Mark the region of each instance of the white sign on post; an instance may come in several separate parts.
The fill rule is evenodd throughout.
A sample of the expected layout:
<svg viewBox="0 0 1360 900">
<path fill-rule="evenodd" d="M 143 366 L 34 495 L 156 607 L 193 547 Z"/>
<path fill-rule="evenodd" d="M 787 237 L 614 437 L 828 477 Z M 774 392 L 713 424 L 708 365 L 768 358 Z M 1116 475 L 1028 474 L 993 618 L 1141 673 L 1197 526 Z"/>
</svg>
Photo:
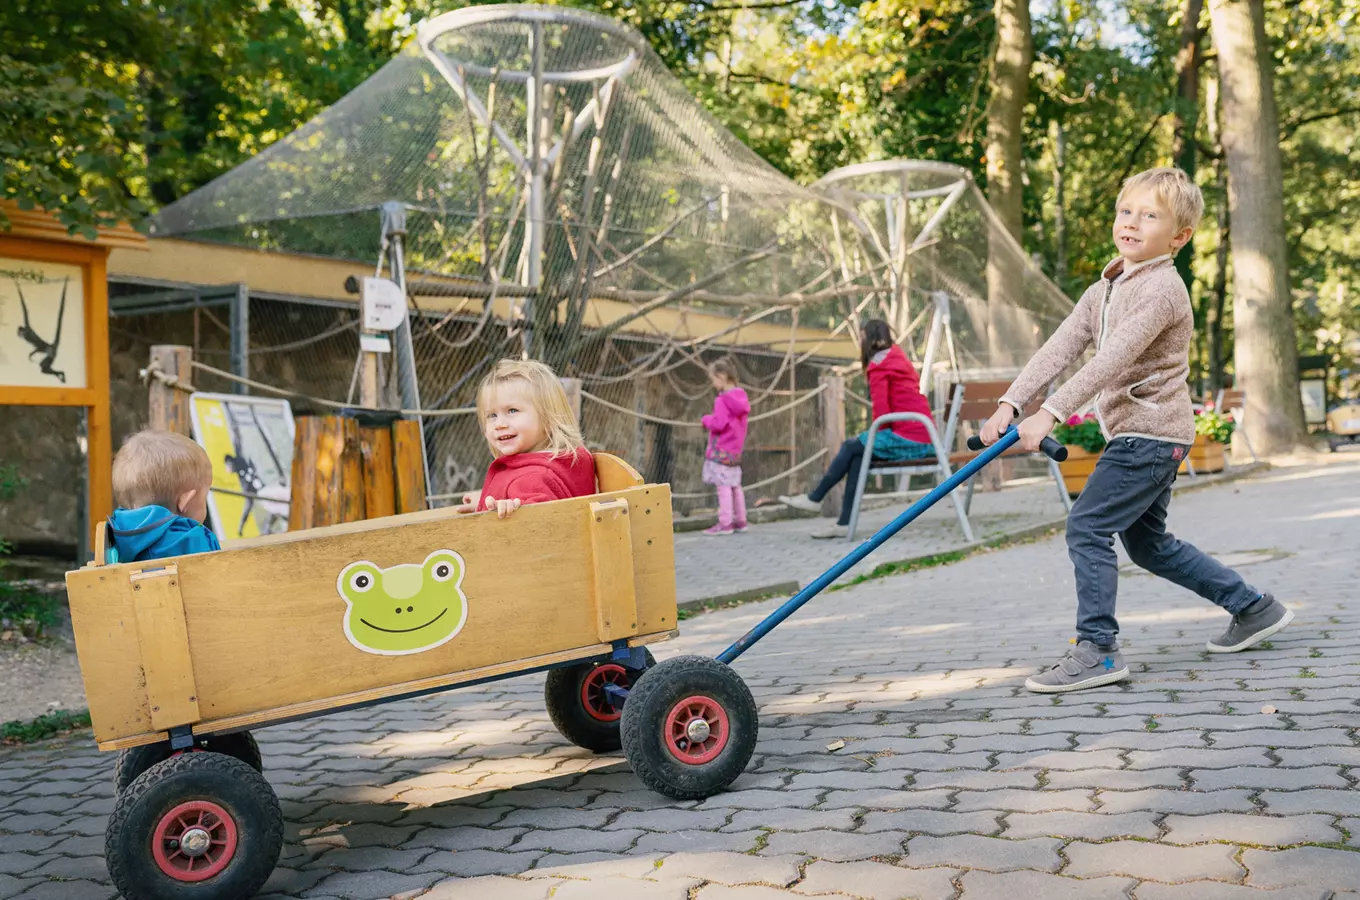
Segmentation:
<svg viewBox="0 0 1360 900">
<path fill-rule="evenodd" d="M 362 330 L 372 332 L 395 331 L 401 324 L 407 313 L 406 297 L 401 288 L 389 279 L 377 277 L 364 277 L 361 283 Z"/>
</svg>

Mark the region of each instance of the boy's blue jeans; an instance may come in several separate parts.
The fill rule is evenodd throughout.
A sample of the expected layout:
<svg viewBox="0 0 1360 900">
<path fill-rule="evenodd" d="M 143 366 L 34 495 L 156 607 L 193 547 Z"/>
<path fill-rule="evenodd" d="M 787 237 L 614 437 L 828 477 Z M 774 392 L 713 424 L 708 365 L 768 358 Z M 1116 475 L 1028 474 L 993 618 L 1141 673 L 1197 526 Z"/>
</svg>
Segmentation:
<svg viewBox="0 0 1360 900">
<path fill-rule="evenodd" d="M 1065 537 L 1074 567 L 1078 600 L 1077 637 L 1102 646 L 1113 644 L 1119 631 L 1115 615 L 1118 575 L 1113 535 L 1118 534 L 1132 561 L 1148 571 L 1185 588 L 1236 615 L 1261 595 L 1231 569 L 1166 531 L 1166 517 L 1176 473 L 1188 449 L 1184 446 L 1145 438 L 1119 437 L 1108 443 L 1082 493 L 1070 513 Z"/>
</svg>

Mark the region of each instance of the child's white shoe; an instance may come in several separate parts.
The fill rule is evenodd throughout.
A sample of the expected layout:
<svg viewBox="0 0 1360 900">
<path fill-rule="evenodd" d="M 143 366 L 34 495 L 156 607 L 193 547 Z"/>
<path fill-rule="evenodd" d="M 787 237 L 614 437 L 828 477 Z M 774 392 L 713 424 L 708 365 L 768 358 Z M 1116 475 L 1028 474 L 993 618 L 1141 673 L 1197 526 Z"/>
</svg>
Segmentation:
<svg viewBox="0 0 1360 900">
<path fill-rule="evenodd" d="M 782 495 L 778 497 L 780 502 L 795 509 L 817 514 L 821 513 L 821 503 L 811 500 L 807 495 Z"/>
</svg>

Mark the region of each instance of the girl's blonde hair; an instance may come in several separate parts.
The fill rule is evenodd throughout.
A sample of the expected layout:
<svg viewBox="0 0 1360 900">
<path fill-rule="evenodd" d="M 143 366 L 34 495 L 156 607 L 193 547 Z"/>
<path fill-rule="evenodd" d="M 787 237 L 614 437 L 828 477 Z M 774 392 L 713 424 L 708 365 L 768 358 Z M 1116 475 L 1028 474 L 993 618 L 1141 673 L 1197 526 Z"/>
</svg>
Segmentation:
<svg viewBox="0 0 1360 900">
<path fill-rule="evenodd" d="M 566 395 L 558 378 L 551 368 L 539 361 L 504 359 L 497 362 L 479 386 L 476 405 L 479 421 L 485 423 L 492 393 L 498 385 L 513 380 L 523 381 L 527 387 L 530 399 L 544 426 L 548 442 L 546 449 L 551 451 L 553 458 L 572 454 L 585 445 L 582 434 Z M 488 441 L 494 456 L 498 455 L 494 443 Z"/>
<path fill-rule="evenodd" d="M 739 384 L 738 373 L 735 365 L 731 360 L 723 358 L 710 363 L 709 368 L 712 373 L 722 375 L 727 379 L 729 383 L 735 386 Z"/>
</svg>

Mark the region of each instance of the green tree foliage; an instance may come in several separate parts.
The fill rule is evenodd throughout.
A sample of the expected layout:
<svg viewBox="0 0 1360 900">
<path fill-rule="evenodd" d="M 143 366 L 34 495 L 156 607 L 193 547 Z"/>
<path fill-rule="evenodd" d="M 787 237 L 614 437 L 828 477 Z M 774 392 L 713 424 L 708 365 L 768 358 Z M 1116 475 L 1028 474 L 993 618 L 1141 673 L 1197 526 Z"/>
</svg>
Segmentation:
<svg viewBox="0 0 1360 900">
<path fill-rule="evenodd" d="M 72 229 L 140 215 L 182 196 L 277 140 L 376 71 L 409 38 L 419 20 L 454 7 L 440 0 L 222 0 L 10 0 L 0 6 L 0 153 L 4 197 L 54 209 Z M 836 166 L 895 157 L 933 159 L 966 165 L 985 188 L 985 120 L 995 28 L 990 0 L 567 0 L 636 26 L 703 105 L 769 162 L 796 179 L 810 182 Z M 1145 167 L 1171 163 L 1178 98 L 1175 61 L 1185 0 L 1031 0 L 1034 59 L 1025 128 L 1024 242 L 1069 294 L 1094 278 L 1111 254 L 1110 209 L 1123 177 Z M 1266 23 L 1274 51 L 1285 177 L 1286 221 L 1301 351 L 1341 351 L 1356 340 L 1360 201 L 1360 0 L 1267 0 Z M 1202 323 L 1217 275 L 1215 157 L 1207 115 L 1199 115 L 1194 137 L 1209 210 L 1195 243 L 1192 294 Z M 1206 36 L 1201 88 L 1216 76 L 1211 40 Z M 1055 137 L 1060 131 L 1066 145 L 1059 173 Z"/>
</svg>

